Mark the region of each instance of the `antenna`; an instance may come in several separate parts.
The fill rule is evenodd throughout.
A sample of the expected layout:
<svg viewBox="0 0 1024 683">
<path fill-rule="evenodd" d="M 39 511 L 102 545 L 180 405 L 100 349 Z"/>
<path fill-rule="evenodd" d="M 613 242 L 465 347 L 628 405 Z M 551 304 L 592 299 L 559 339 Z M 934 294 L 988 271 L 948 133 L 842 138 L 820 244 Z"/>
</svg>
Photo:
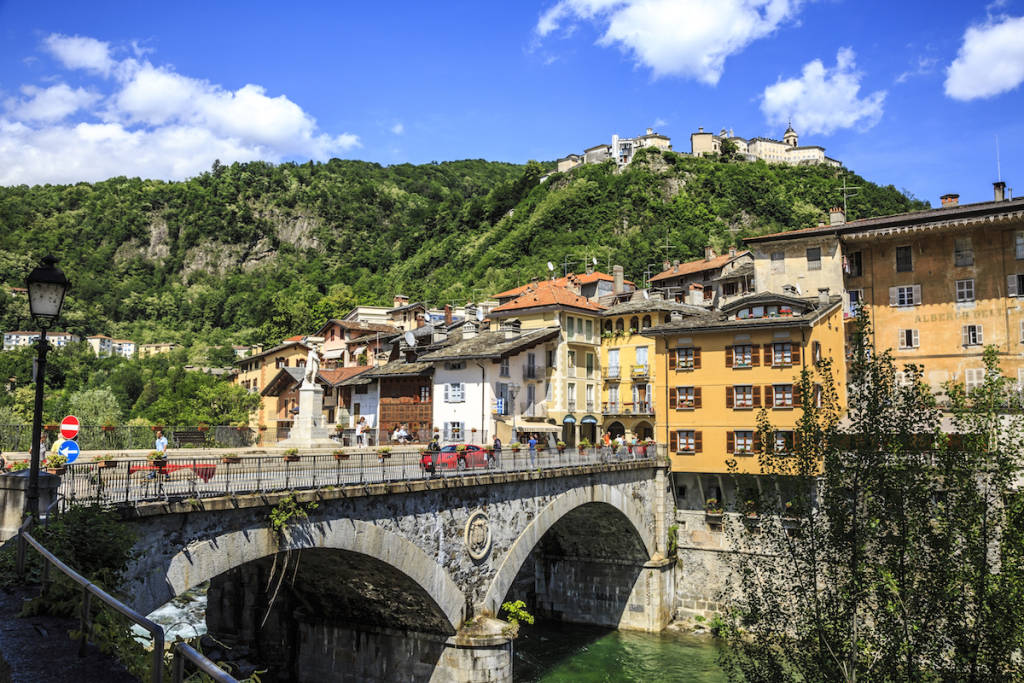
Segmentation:
<svg viewBox="0 0 1024 683">
<path fill-rule="evenodd" d="M 404 335 L 404 339 L 408 347 L 416 347 L 416 342 L 415 337 L 412 331 L 406 331 Z"/>
<path fill-rule="evenodd" d="M 843 178 L 843 185 L 840 191 L 842 192 L 843 198 L 843 206 L 844 214 L 848 214 L 847 203 L 848 196 L 856 194 L 856 191 L 860 189 L 860 186 L 846 186 L 846 176 L 844 173 Z"/>
</svg>

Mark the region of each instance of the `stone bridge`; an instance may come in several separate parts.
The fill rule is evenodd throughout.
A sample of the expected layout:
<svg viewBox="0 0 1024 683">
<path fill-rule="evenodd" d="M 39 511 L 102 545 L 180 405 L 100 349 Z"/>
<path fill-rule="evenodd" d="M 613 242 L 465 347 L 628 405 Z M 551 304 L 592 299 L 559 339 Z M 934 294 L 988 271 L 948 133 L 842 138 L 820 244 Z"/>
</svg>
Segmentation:
<svg viewBox="0 0 1024 683">
<path fill-rule="evenodd" d="M 209 581 L 207 624 L 212 636 L 249 650 L 252 659 L 271 665 L 279 680 L 410 680 L 511 681 L 511 646 L 503 623 L 496 620 L 504 600 L 523 599 L 532 613 L 565 621 L 652 631 L 660 630 L 672 619 L 673 571 L 665 549 L 672 500 L 664 466 L 648 460 L 521 472 L 492 473 L 455 478 L 326 488 L 313 491 L 213 498 L 176 503 L 142 503 L 128 512 L 140 535 L 128 592 L 135 608 L 145 614 L 198 584 Z M 290 495 L 300 503 L 317 503 L 307 519 L 290 523 L 282 533 L 274 533 L 269 523 L 270 511 Z"/>
</svg>

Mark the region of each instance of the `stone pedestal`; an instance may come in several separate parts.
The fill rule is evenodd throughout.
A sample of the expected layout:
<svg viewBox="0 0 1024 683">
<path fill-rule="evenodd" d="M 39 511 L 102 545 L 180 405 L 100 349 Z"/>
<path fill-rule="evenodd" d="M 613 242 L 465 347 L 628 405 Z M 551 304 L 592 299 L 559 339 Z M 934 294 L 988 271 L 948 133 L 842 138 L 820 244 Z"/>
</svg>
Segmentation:
<svg viewBox="0 0 1024 683">
<path fill-rule="evenodd" d="M 16 535 L 23 520 L 28 491 L 29 477 L 29 470 L 24 470 L 17 472 L 0 474 L 0 544 Z M 42 514 L 56 497 L 61 477 L 41 471 L 39 475 L 39 509 Z"/>
<path fill-rule="evenodd" d="M 337 448 L 340 444 L 331 439 L 323 417 L 323 389 L 318 385 L 309 383 L 304 380 L 299 389 L 299 413 L 295 418 L 287 439 L 282 441 L 277 445 L 286 448 L 310 449 L 315 448 Z"/>
</svg>

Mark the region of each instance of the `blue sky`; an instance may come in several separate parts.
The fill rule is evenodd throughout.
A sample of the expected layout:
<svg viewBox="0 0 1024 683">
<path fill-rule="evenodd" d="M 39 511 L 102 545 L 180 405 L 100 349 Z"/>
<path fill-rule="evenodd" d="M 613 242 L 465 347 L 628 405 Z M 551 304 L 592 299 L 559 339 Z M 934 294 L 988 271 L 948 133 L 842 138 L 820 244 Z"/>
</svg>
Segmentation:
<svg viewBox="0 0 1024 683">
<path fill-rule="evenodd" d="M 876 183 L 893 184 L 937 205 L 940 193 L 960 192 L 962 202 L 988 200 L 996 171 L 996 135 L 999 140 L 1003 178 L 1024 195 L 1024 97 L 1024 0 L 991 3 L 827 0 L 579 0 L 496 3 L 205 3 L 19 2 L 0 0 L 0 184 L 96 180 L 120 174 L 183 179 L 208 168 L 214 159 L 323 160 L 334 156 L 392 163 L 475 158 L 510 161 L 548 160 L 651 127 L 672 137 L 675 150 L 689 151 L 689 134 L 698 128 L 731 128 L 737 135 L 780 137 L 790 116 L 803 144 L 822 144 L 830 155 Z"/>
</svg>

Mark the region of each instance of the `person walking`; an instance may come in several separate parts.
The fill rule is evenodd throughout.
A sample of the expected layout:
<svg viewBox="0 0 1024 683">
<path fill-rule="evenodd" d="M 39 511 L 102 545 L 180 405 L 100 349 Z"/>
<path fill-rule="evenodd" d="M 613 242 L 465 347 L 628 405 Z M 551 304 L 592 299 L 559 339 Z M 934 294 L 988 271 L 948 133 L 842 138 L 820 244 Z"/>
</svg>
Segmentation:
<svg viewBox="0 0 1024 683">
<path fill-rule="evenodd" d="M 358 446 L 364 446 L 365 436 L 364 437 L 367 427 L 366 418 L 361 416 L 356 426 L 356 442 Z"/>
<path fill-rule="evenodd" d="M 536 463 L 536 457 L 537 453 L 536 449 L 537 445 L 537 439 L 535 434 L 531 434 L 528 443 L 529 454 L 530 460 L 530 465 L 532 469 Z"/>
<path fill-rule="evenodd" d="M 491 453 L 491 457 L 492 467 L 496 468 L 500 466 L 500 459 L 502 451 L 502 443 L 499 437 L 496 435 L 493 441 Z"/>
<path fill-rule="evenodd" d="M 162 431 L 158 430 L 157 433 L 157 437 L 155 443 L 155 450 L 160 453 L 160 457 L 166 457 L 168 442 Z"/>
</svg>

